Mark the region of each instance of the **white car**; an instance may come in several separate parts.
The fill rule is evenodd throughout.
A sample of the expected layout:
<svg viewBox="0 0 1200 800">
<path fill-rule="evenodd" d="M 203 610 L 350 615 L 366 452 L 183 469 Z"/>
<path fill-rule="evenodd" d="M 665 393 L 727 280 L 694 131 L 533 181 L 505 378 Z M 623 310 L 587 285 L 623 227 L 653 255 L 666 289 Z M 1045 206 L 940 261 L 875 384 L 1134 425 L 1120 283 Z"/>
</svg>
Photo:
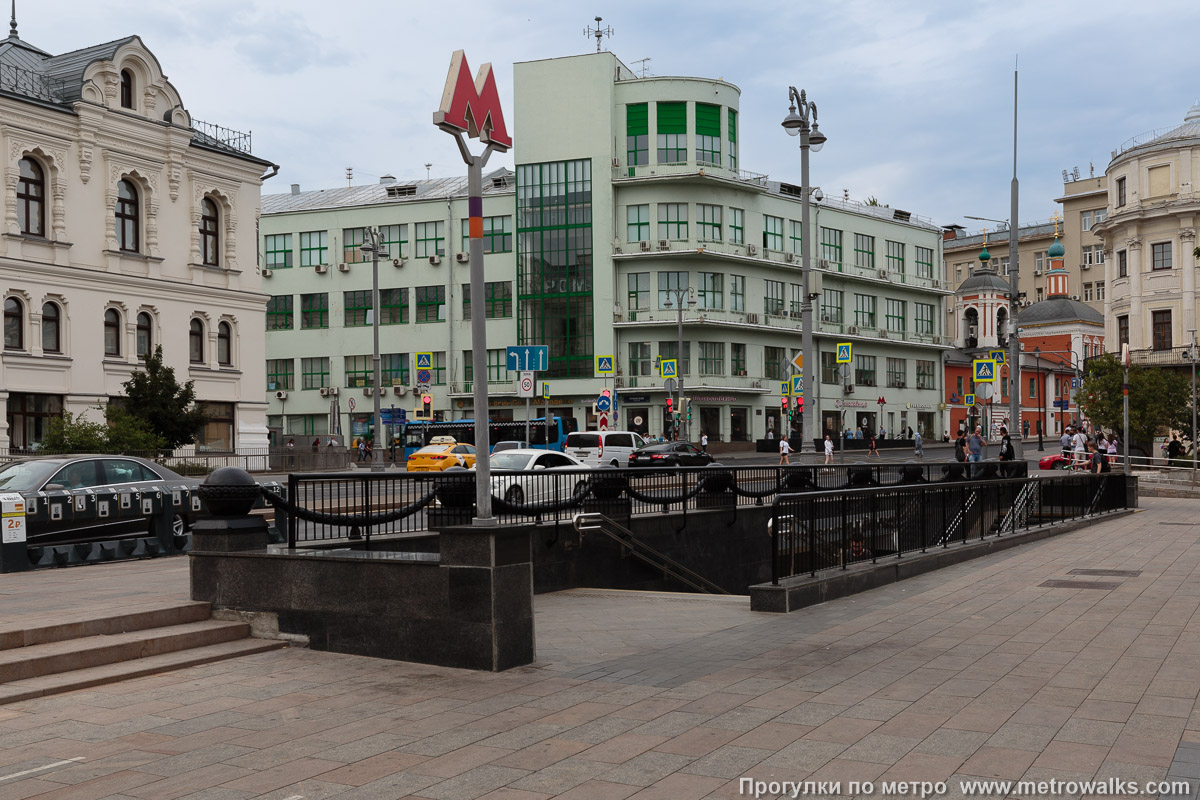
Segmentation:
<svg viewBox="0 0 1200 800">
<path fill-rule="evenodd" d="M 493 495 L 515 505 L 554 502 L 565 500 L 582 489 L 587 482 L 587 476 L 579 474 L 560 474 L 568 472 L 591 469 L 588 465 L 568 454 L 538 449 L 514 449 L 492 454 L 489 459 Z M 540 474 L 505 474 L 516 472 L 535 472 Z"/>
<path fill-rule="evenodd" d="M 597 468 L 603 466 L 623 467 L 628 466 L 630 454 L 648 443 L 641 435 L 632 431 L 579 431 L 567 434 L 563 450 L 588 465 Z"/>
</svg>

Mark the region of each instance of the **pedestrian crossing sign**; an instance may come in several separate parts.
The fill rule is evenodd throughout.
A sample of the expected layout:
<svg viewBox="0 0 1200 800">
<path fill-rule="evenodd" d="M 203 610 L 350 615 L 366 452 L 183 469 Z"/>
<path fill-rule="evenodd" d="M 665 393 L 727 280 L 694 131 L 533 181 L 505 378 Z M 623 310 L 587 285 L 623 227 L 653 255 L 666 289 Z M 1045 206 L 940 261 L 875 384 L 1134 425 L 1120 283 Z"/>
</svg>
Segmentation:
<svg viewBox="0 0 1200 800">
<path fill-rule="evenodd" d="M 997 349 L 989 351 L 988 358 L 995 361 L 997 366 L 1003 366 L 1006 362 L 1006 355 L 1004 350 Z"/>
<path fill-rule="evenodd" d="M 596 369 L 595 371 L 597 375 L 606 376 L 614 374 L 614 357 L 610 355 L 598 355 L 595 357 L 596 363 Z"/>
<path fill-rule="evenodd" d="M 663 359 L 660 363 L 660 375 L 664 378 L 673 378 L 677 377 L 677 359 Z"/>
<path fill-rule="evenodd" d="M 790 381 L 784 381 L 780 383 L 780 390 L 781 396 L 786 397 L 791 394 L 791 385 Z"/>
<path fill-rule="evenodd" d="M 976 396 L 973 394 L 966 394 L 965 397 L 965 404 L 967 407 L 971 407 L 975 405 Z"/>
<path fill-rule="evenodd" d="M 804 385 L 803 374 L 798 375 L 793 375 L 791 379 L 791 395 L 798 397 L 803 397 L 804 393 Z"/>
<path fill-rule="evenodd" d="M 843 363 L 847 364 L 851 363 L 852 359 L 851 357 L 852 347 L 851 343 L 838 343 L 837 346 L 836 359 L 836 363 Z"/>
<path fill-rule="evenodd" d="M 996 380 L 997 376 L 997 362 L 992 359 L 978 359 L 973 361 L 973 378 L 975 382 L 992 382 Z"/>
<path fill-rule="evenodd" d="M 432 369 L 433 353 L 415 353 L 416 369 L 420 370 L 425 369 Z"/>
</svg>

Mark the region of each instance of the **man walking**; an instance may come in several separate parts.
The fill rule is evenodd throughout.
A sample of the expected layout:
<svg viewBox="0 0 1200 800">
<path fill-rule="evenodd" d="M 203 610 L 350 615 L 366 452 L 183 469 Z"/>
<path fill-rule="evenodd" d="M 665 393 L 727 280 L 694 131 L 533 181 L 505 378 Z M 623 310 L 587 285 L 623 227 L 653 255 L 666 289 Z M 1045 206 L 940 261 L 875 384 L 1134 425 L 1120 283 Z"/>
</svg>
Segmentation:
<svg viewBox="0 0 1200 800">
<path fill-rule="evenodd" d="M 913 436 L 914 439 L 915 453 L 916 458 L 923 459 L 923 439 L 920 430 L 917 430 Z"/>
<path fill-rule="evenodd" d="M 968 461 L 974 463 L 982 462 L 985 446 L 982 436 L 982 426 L 976 426 L 974 433 L 967 439 Z M 970 474 L 972 478 L 979 477 L 982 471 L 980 467 L 972 466 Z"/>
<path fill-rule="evenodd" d="M 706 433 L 701 432 L 700 442 L 702 453 L 707 451 L 708 438 Z"/>
</svg>

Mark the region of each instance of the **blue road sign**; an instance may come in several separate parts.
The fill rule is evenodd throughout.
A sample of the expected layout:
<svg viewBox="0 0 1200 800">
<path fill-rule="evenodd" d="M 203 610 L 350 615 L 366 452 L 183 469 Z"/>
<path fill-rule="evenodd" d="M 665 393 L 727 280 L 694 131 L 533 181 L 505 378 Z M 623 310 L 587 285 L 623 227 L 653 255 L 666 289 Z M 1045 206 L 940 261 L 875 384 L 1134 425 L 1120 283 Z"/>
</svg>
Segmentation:
<svg viewBox="0 0 1200 800">
<path fill-rule="evenodd" d="M 837 346 L 836 359 L 836 363 L 851 363 L 852 346 L 851 343 L 838 343 Z"/>
<path fill-rule="evenodd" d="M 988 354 L 988 358 L 996 362 L 997 366 L 1003 366 L 1006 362 L 1005 350 L 990 350 Z"/>
<path fill-rule="evenodd" d="M 546 371 L 549 367 L 548 345 L 527 345 L 525 346 L 507 346 L 506 351 L 506 364 L 508 371 Z"/>
<path fill-rule="evenodd" d="M 432 377 L 431 371 L 428 369 L 417 369 L 417 384 L 427 384 L 431 383 Z"/>
<path fill-rule="evenodd" d="M 596 355 L 596 367 L 595 371 L 597 375 L 603 375 L 605 376 L 614 374 L 614 357 L 610 355 Z"/>
<path fill-rule="evenodd" d="M 977 382 L 991 382 L 996 380 L 996 361 L 989 359 L 979 359 L 973 361 L 974 379 Z"/>
<path fill-rule="evenodd" d="M 974 406 L 976 402 L 976 396 L 973 394 L 965 394 L 965 405 L 969 407 Z"/>
<path fill-rule="evenodd" d="M 677 359 L 662 359 L 660 362 L 660 375 L 664 378 L 675 378 L 677 375 Z"/>
<path fill-rule="evenodd" d="M 430 371 L 433 367 L 433 353 L 415 353 L 415 363 L 416 369 L 420 370 L 424 369 Z"/>
<path fill-rule="evenodd" d="M 804 395 L 804 382 L 803 375 L 793 375 L 791 378 L 791 392 L 792 396 L 801 397 Z"/>
<path fill-rule="evenodd" d="M 1070 400 L 1053 400 L 1053 405 L 1065 411 L 1069 410 L 1070 404 Z"/>
<path fill-rule="evenodd" d="M 597 398 L 595 405 L 598 412 L 607 412 L 611 410 L 611 397 L 609 396 L 602 395 Z"/>
</svg>

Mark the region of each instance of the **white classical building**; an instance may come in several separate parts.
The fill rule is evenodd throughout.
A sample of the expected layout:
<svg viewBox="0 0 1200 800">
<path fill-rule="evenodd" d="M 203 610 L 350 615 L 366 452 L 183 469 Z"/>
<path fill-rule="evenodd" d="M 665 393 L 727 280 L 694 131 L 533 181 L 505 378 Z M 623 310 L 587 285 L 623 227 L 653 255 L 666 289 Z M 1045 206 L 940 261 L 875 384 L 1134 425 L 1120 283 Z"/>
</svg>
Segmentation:
<svg viewBox="0 0 1200 800">
<path fill-rule="evenodd" d="M 8 38 L 0 42 L 0 152 L 4 157 L 3 227 L 0 231 L 0 285 L 4 306 L 4 344 L 0 362 L 0 449 L 36 447 L 53 415 L 87 412 L 117 396 L 142 357 L 160 344 L 180 383 L 192 379 L 213 420 L 197 441 L 198 448 L 219 451 L 263 447 L 268 442 L 263 394 L 265 301 L 256 264 L 256 218 L 264 172 L 275 165 L 249 154 L 249 136 L 191 120 L 176 89 L 167 81 L 156 57 L 134 36 L 54 56 L 19 39 L 15 18 Z"/>
</svg>

